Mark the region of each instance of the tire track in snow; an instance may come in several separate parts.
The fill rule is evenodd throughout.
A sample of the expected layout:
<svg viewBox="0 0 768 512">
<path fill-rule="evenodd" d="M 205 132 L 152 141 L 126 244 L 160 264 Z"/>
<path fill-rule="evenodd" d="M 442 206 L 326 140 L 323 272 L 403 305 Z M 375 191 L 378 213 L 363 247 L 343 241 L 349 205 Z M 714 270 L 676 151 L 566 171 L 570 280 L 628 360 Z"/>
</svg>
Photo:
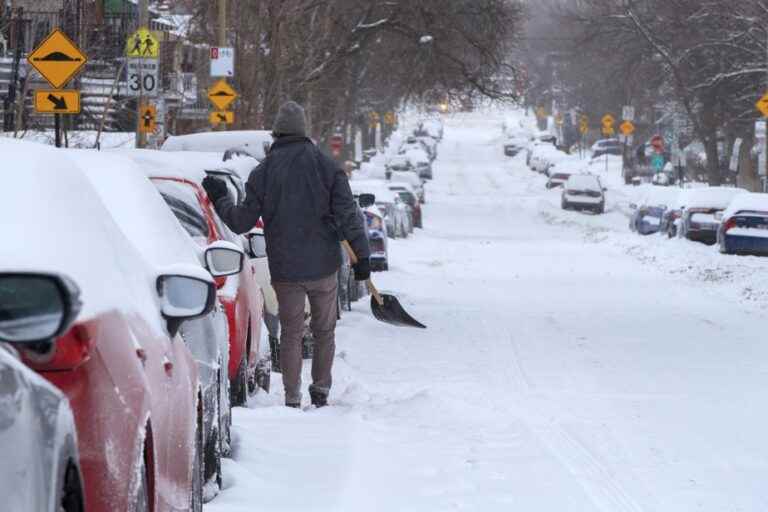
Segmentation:
<svg viewBox="0 0 768 512">
<path fill-rule="evenodd" d="M 543 427 L 534 427 L 533 430 L 538 436 L 542 442 L 563 465 L 578 481 L 587 495 L 602 512 L 643 512 L 644 510 L 623 487 L 611 471 L 601 462 L 599 457 L 583 443 L 569 433 L 561 423 L 554 423 Z"/>
</svg>

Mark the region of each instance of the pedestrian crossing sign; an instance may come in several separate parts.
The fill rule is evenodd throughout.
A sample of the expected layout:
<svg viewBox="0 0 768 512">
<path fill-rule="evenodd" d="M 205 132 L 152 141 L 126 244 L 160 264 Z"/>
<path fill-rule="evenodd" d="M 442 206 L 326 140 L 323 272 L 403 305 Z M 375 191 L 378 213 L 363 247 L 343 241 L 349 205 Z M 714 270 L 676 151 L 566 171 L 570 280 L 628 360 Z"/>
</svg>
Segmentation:
<svg viewBox="0 0 768 512">
<path fill-rule="evenodd" d="M 158 39 L 146 28 L 141 28 L 128 37 L 126 44 L 126 56 L 130 58 L 159 59 L 159 50 L 160 44 Z"/>
</svg>

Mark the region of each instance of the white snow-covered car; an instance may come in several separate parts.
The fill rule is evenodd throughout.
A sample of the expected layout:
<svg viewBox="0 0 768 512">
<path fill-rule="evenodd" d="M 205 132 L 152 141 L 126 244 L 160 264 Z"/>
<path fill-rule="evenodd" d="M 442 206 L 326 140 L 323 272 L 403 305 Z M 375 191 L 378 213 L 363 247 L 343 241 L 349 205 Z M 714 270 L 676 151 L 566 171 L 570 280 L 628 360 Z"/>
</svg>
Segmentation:
<svg viewBox="0 0 768 512">
<path fill-rule="evenodd" d="M 768 193 L 744 193 L 734 197 L 727 209 L 723 213 L 722 222 L 718 230 L 718 235 L 717 239 L 720 252 L 730 254 L 768 255 Z"/>
<path fill-rule="evenodd" d="M 425 191 L 424 182 L 415 171 L 399 171 L 397 172 L 393 172 L 390 177 L 390 182 L 396 183 L 399 182 L 407 183 L 413 190 L 416 194 L 420 202 L 423 204 L 425 203 Z"/>
<path fill-rule="evenodd" d="M 535 147 L 532 154 L 530 164 L 531 169 L 542 174 L 548 175 L 550 168 L 557 163 L 565 159 L 569 158 L 569 155 L 548 144 L 542 144 Z"/>
<path fill-rule="evenodd" d="M 572 175 L 582 173 L 584 172 L 584 162 L 576 157 L 570 156 L 568 158 L 564 158 L 551 166 L 548 172 L 549 179 L 545 187 L 549 189 L 563 186 Z"/>
<path fill-rule="evenodd" d="M 605 190 L 599 177 L 589 174 L 576 174 L 569 177 L 563 188 L 561 205 L 564 210 L 574 209 L 585 210 L 590 210 L 599 214 L 604 213 L 605 209 Z"/>
</svg>

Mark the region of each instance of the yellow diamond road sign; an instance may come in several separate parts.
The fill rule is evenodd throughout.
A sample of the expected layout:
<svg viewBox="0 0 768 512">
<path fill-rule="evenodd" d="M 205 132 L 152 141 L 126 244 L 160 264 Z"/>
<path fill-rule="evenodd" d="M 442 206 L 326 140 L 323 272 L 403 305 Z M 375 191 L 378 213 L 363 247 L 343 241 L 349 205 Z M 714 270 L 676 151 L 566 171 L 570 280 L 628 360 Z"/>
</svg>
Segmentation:
<svg viewBox="0 0 768 512">
<path fill-rule="evenodd" d="M 613 126 L 615 122 L 615 118 L 610 114 L 606 114 L 602 119 L 602 123 L 604 127 L 611 127 Z"/>
<path fill-rule="evenodd" d="M 625 136 L 628 136 L 633 134 L 635 130 L 635 127 L 633 123 L 629 121 L 624 121 L 620 126 L 621 133 Z"/>
<path fill-rule="evenodd" d="M 128 37 L 126 44 L 126 56 L 130 58 L 159 59 L 159 50 L 160 44 L 158 39 L 146 28 L 141 28 Z"/>
<path fill-rule="evenodd" d="M 768 93 L 766 93 L 756 104 L 757 109 L 761 112 L 764 117 L 768 117 Z"/>
<path fill-rule="evenodd" d="M 68 83 L 87 62 L 87 57 L 61 30 L 55 29 L 28 57 L 28 62 L 54 88 L 59 89 Z"/>
<path fill-rule="evenodd" d="M 238 96 L 234 89 L 223 79 L 216 82 L 209 90 L 208 97 L 218 111 L 225 111 L 235 100 Z"/>
<path fill-rule="evenodd" d="M 36 90 L 34 93 L 34 100 L 35 112 L 43 114 L 78 114 L 81 110 L 80 92 L 76 90 Z"/>
</svg>

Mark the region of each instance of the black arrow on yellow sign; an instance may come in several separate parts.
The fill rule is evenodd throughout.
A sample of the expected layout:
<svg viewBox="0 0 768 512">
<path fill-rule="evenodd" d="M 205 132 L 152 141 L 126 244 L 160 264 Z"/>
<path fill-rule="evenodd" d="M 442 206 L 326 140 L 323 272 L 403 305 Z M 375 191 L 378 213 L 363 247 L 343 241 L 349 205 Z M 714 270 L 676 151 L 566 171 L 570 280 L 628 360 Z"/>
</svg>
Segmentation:
<svg viewBox="0 0 768 512">
<path fill-rule="evenodd" d="M 63 96 L 59 98 L 52 93 L 46 98 L 54 105 L 54 110 L 66 110 L 68 109 L 67 105 L 66 100 Z"/>
</svg>

